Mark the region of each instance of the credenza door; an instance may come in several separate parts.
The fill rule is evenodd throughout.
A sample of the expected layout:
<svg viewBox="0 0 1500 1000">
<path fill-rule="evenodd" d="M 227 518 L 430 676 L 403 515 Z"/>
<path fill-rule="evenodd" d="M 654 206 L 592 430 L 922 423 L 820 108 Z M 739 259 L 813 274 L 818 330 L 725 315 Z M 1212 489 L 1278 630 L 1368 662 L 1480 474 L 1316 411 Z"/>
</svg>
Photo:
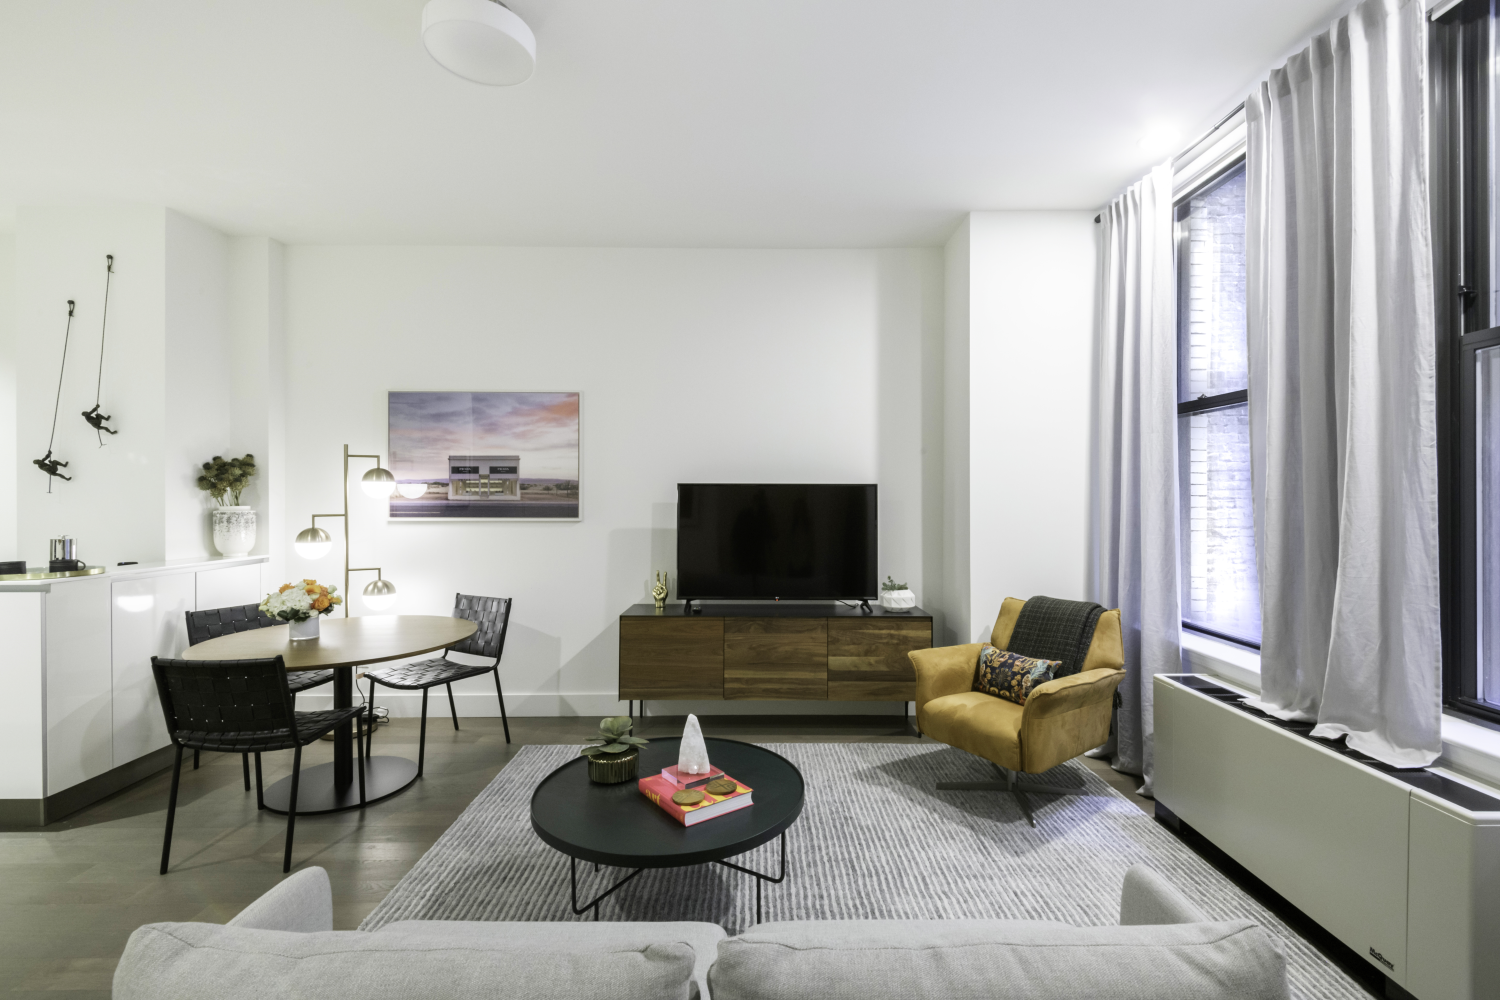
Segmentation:
<svg viewBox="0 0 1500 1000">
<path fill-rule="evenodd" d="M 821 618 L 729 618 L 724 620 L 724 698 L 731 699 L 822 700 L 828 699 L 828 620 Z"/>
<path fill-rule="evenodd" d="M 623 617 L 620 621 L 619 669 L 619 698 L 624 699 L 720 699 L 724 698 L 724 619 L 704 617 L 649 618 Z"/>
<path fill-rule="evenodd" d="M 910 620 L 883 616 L 863 619 L 837 618 L 829 620 L 828 649 L 828 699 L 833 700 L 890 700 L 909 701 L 915 699 L 915 678 L 908 652 L 931 647 L 932 624 L 929 619 Z"/>
</svg>

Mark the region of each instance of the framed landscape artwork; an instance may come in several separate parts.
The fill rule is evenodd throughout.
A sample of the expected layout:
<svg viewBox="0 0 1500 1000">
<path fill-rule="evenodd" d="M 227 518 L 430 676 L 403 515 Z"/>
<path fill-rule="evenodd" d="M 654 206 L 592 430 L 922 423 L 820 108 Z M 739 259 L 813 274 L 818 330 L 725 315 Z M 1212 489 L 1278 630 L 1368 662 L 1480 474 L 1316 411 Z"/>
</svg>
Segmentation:
<svg viewBox="0 0 1500 1000">
<path fill-rule="evenodd" d="M 390 469 L 399 484 L 389 503 L 390 518 L 532 519 L 561 520 L 580 519 L 580 394 L 576 392 L 420 392 L 390 391 L 388 397 Z"/>
</svg>

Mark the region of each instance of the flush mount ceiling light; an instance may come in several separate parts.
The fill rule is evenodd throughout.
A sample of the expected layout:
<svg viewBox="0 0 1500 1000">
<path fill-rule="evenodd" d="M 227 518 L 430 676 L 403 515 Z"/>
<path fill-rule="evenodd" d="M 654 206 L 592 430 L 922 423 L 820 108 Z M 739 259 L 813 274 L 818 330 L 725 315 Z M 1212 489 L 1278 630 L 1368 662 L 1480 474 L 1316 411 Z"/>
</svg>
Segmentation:
<svg viewBox="0 0 1500 1000">
<path fill-rule="evenodd" d="M 506 86 L 522 83 L 532 75 L 535 64 L 535 35 L 520 17 L 496 0 L 430 0 L 423 9 L 422 34 L 426 49 L 440 65 L 462 78 L 485 85 Z"/>
</svg>

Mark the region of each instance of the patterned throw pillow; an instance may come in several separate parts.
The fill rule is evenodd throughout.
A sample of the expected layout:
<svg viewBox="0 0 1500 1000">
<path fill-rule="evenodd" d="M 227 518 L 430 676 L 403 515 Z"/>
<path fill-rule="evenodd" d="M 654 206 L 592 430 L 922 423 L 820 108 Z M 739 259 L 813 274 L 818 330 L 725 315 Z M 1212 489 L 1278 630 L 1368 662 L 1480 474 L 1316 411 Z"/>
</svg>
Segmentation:
<svg viewBox="0 0 1500 1000">
<path fill-rule="evenodd" d="M 973 686 L 973 690 L 1009 700 L 1023 706 L 1032 690 L 1037 686 L 1053 679 L 1053 672 L 1062 665 L 1062 661 L 1030 658 L 1016 653 L 1001 650 L 986 642 L 980 652 Z"/>
</svg>

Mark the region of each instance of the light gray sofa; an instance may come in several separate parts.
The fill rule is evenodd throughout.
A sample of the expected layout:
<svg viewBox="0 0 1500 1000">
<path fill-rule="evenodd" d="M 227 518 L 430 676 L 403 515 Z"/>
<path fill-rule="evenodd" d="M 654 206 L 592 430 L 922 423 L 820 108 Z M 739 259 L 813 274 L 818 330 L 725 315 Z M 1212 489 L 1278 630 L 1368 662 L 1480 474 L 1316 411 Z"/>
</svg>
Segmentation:
<svg viewBox="0 0 1500 1000">
<path fill-rule="evenodd" d="M 373 932 L 332 931 L 332 895 L 325 870 L 312 867 L 291 876 L 226 924 L 168 923 L 146 925 L 133 932 L 114 976 L 113 1000 L 258 1000 L 355 996 L 363 1000 L 462 1000 L 607 996 L 630 1000 L 726 1000 L 932 1000 L 1085 998 L 1104 1000 L 1287 1000 L 1285 958 L 1272 935 L 1249 921 L 1209 922 L 1173 887 L 1148 867 L 1138 864 L 1125 874 L 1120 926 L 1078 927 L 1047 921 L 811 921 L 767 923 L 731 939 L 716 924 L 688 923 L 399 921 Z"/>
</svg>

